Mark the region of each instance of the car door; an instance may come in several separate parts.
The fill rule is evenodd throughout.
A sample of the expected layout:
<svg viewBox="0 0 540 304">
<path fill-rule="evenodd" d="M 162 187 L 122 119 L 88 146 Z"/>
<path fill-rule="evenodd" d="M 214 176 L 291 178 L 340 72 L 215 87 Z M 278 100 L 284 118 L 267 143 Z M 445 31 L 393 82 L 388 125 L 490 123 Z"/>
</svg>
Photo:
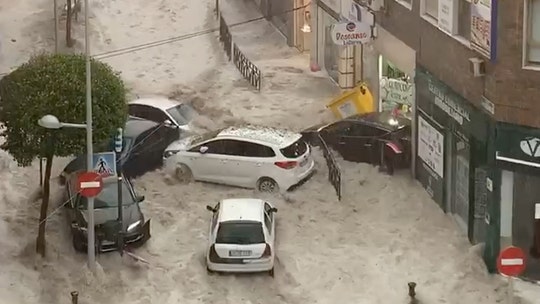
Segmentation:
<svg viewBox="0 0 540 304">
<path fill-rule="evenodd" d="M 226 162 L 226 169 L 229 174 L 233 175 L 237 185 L 245 187 L 254 187 L 258 179 L 263 176 L 263 172 L 268 172 L 268 166 L 269 162 L 273 166 L 272 158 L 276 155 L 270 147 L 252 142 L 236 140 L 226 140 L 226 152 L 230 157 Z"/>
<path fill-rule="evenodd" d="M 346 152 L 345 147 L 346 143 L 343 138 L 343 137 L 349 133 L 352 125 L 351 121 L 339 121 L 332 124 L 320 131 L 320 135 L 328 146 L 343 155 L 342 152 Z"/>
<path fill-rule="evenodd" d="M 365 131 L 371 139 L 369 147 L 371 149 L 370 158 L 370 162 L 374 165 L 379 165 L 382 163 L 384 147 L 390 136 L 390 131 L 374 126 L 366 126 Z"/>
<path fill-rule="evenodd" d="M 223 163 L 228 159 L 228 155 L 225 154 L 225 141 L 222 139 L 214 139 L 195 146 L 188 151 L 187 156 L 188 165 L 196 179 L 204 181 L 220 183 L 224 183 L 221 179 L 217 178 L 222 176 L 227 173 L 223 171 Z M 206 147 L 207 151 L 204 153 L 200 152 L 201 147 Z"/>
<path fill-rule="evenodd" d="M 372 134 L 368 131 L 369 127 L 359 121 L 351 124 L 351 126 L 347 129 L 347 133 L 345 133 L 340 137 L 340 141 L 342 146 L 342 155 L 345 160 L 357 162 L 364 162 L 371 163 L 372 159 L 372 154 L 373 139 Z"/>
<path fill-rule="evenodd" d="M 151 134 L 154 129 L 151 129 L 146 131 L 139 134 L 129 149 L 130 149 L 126 154 L 128 159 L 125 161 L 123 171 L 125 172 L 129 172 L 128 176 L 134 177 L 145 172 L 152 169 L 156 165 L 156 161 L 157 157 L 151 154 L 152 149 L 154 144 L 152 141 Z"/>
<path fill-rule="evenodd" d="M 272 248 L 272 252 L 274 252 L 275 234 L 275 216 L 274 212 L 271 211 L 272 207 L 268 202 L 264 202 L 264 209 L 265 225 L 268 231 L 269 236 L 269 240 L 266 241 L 270 244 Z"/>
</svg>

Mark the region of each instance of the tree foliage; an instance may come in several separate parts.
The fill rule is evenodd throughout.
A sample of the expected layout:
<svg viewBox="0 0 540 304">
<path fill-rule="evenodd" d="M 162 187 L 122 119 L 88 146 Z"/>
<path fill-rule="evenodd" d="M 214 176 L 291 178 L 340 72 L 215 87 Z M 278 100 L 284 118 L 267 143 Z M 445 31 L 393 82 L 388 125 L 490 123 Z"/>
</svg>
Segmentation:
<svg viewBox="0 0 540 304">
<path fill-rule="evenodd" d="M 53 114 L 62 122 L 79 123 L 86 123 L 86 90 L 85 57 L 81 55 L 55 54 L 41 54 L 34 57 L 0 80 L 0 120 L 4 125 L 3 135 L 7 141 L 0 147 L 13 156 L 19 165 L 27 166 L 37 157 L 44 154 L 44 147 L 49 135 L 54 135 L 53 145 L 46 145 L 46 155 L 67 156 L 84 152 L 86 145 L 86 138 L 84 129 L 67 128 L 60 130 L 49 131 L 36 123 L 45 114 Z M 92 73 L 93 143 L 105 142 L 115 132 L 116 128 L 123 126 L 127 117 L 126 88 L 118 73 L 114 72 L 110 66 L 98 61 L 92 60 L 91 65 Z"/>
</svg>

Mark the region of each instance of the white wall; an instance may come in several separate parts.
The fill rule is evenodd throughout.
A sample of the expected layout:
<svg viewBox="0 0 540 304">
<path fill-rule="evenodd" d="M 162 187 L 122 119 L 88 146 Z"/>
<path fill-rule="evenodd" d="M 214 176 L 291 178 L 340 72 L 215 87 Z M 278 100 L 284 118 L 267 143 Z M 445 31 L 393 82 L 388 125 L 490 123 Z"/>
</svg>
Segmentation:
<svg viewBox="0 0 540 304">
<path fill-rule="evenodd" d="M 403 42 L 394 36 L 379 25 L 377 24 L 378 37 L 373 42 L 373 46 L 377 51 L 394 64 L 402 71 L 409 75 L 413 78 L 415 74 L 416 56 L 415 50 L 409 47 Z"/>
<path fill-rule="evenodd" d="M 500 204 L 501 208 L 501 217 L 500 222 L 501 226 L 500 229 L 501 237 L 505 237 L 512 238 L 512 226 L 513 204 L 513 193 L 514 173 L 510 171 L 502 170 L 501 187 L 501 200 Z"/>
</svg>

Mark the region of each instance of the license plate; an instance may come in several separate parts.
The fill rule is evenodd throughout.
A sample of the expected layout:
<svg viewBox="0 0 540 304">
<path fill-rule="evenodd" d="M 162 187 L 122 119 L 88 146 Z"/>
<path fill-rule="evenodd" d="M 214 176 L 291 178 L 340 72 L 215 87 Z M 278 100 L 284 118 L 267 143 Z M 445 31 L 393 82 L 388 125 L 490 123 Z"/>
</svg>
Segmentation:
<svg viewBox="0 0 540 304">
<path fill-rule="evenodd" d="M 300 162 L 300 166 L 305 166 L 307 164 L 308 160 L 307 156 L 305 159 Z"/>
<path fill-rule="evenodd" d="M 234 257 L 239 257 L 250 256 L 252 253 L 252 251 L 246 250 L 230 250 L 229 252 L 229 256 Z"/>
</svg>

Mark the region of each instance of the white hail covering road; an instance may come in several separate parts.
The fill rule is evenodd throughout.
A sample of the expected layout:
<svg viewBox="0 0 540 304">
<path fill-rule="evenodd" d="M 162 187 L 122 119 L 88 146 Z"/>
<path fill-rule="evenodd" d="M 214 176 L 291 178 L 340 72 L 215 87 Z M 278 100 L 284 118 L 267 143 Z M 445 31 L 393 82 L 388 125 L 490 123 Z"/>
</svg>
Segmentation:
<svg viewBox="0 0 540 304">
<path fill-rule="evenodd" d="M 98 273 L 93 275 L 85 267 L 85 257 L 72 249 L 68 227 L 62 209 L 52 215 L 47 224 L 47 258 L 36 258 L 34 252 L 39 202 L 32 200 L 37 190 L 37 163 L 29 168 L 19 168 L 4 151 L 0 151 L 0 303 L 56 304 L 69 303 L 69 291 L 79 290 L 81 303 L 109 303 L 132 304 L 161 303 L 289 303 L 293 304 L 316 303 L 326 304 L 341 303 L 407 303 L 407 282 L 416 281 L 420 303 L 460 303 L 494 304 L 504 299 L 504 283 L 499 277 L 487 275 L 477 250 L 470 245 L 451 219 L 442 212 L 419 185 L 404 174 L 393 177 L 383 175 L 370 166 L 340 162 L 343 171 L 344 199 L 339 203 L 326 177 L 327 172 L 320 151 L 315 152 L 319 172 L 308 182 L 293 193 L 270 198 L 278 209 L 276 278 L 265 275 L 208 276 L 203 261 L 210 213 L 204 207 L 223 198 L 259 196 L 253 191 L 199 183 L 180 185 L 159 171 L 150 173 L 135 181 L 136 187 L 145 196 L 144 211 L 152 220 L 152 239 L 136 252 L 149 261 L 149 266 L 114 253 L 99 256 Z M 262 93 L 254 92 L 224 56 L 215 34 L 203 35 L 142 50 L 111 53 L 118 56 L 103 59 L 119 70 L 134 93 L 171 95 L 184 100 L 192 100 L 203 115 L 196 122 L 200 128 L 207 129 L 244 122 L 297 129 L 331 119 L 323 106 L 337 90 L 323 73 L 314 74 L 308 71 L 308 59 L 293 49 L 288 49 L 279 34 L 263 20 L 233 29 L 242 39 L 238 43 L 264 72 Z M 217 27 L 213 13 L 213 0 L 114 1 L 92 0 L 92 47 L 97 54 Z M 33 50 L 51 50 L 52 24 L 51 0 L 0 0 L 0 35 L 3 39 L 0 73 L 25 61 Z M 227 5 L 235 6 L 234 22 L 252 18 L 254 13 L 242 13 L 251 7 L 242 1 L 230 0 Z M 539 299 L 540 293 L 537 288 L 519 284 L 522 297 Z M 60 204 L 61 189 L 54 183 L 52 213 Z M 74 27 L 79 49 L 83 29 L 80 20 Z M 67 159 L 57 159 L 54 166 L 55 176 L 62 169 Z"/>
</svg>

